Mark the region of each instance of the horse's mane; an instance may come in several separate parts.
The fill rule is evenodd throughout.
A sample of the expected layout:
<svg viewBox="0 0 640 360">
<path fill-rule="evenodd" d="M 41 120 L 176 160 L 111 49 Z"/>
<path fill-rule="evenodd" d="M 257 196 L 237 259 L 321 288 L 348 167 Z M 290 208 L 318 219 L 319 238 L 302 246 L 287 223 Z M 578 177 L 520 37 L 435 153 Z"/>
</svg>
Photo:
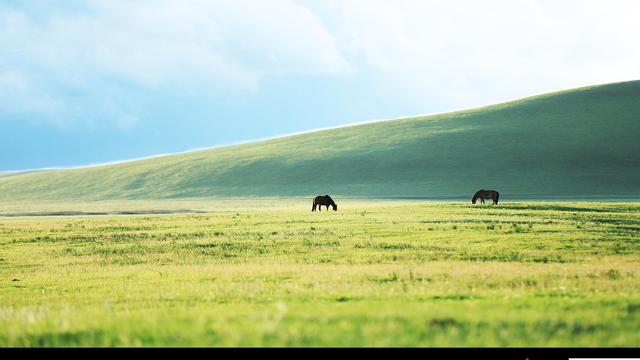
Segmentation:
<svg viewBox="0 0 640 360">
<path fill-rule="evenodd" d="M 329 200 L 332 205 L 335 204 L 335 203 L 332 198 L 328 195 L 325 195 L 325 198 Z"/>
</svg>

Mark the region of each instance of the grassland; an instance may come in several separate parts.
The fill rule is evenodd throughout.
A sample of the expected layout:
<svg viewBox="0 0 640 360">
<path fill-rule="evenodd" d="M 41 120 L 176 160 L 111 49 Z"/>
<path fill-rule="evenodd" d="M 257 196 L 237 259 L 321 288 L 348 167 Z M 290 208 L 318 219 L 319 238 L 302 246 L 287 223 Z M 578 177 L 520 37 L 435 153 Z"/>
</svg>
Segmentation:
<svg viewBox="0 0 640 360">
<path fill-rule="evenodd" d="M 214 197 L 308 196 L 321 194 L 368 197 L 468 197 L 480 188 L 497 188 L 504 197 L 638 197 L 640 180 L 640 80 L 563 91 L 470 110 L 339 128 L 245 144 L 99 167 L 5 175 L 0 177 L 0 201 L 80 201 L 134 199 L 160 199 Z"/>
<path fill-rule="evenodd" d="M 64 216 L 0 216 L 0 346 L 495 346 L 640 346 L 640 203 L 553 202 L 507 203 L 498 207 L 419 201 L 339 201 L 339 212 L 311 213 L 309 199 L 291 199 L 274 203 L 255 201 L 178 202 L 129 204 L 127 209 L 191 209 L 197 204 L 206 213 L 150 215 Z M 90 204 L 56 204 L 0 208 L 2 215 L 46 211 L 57 212 L 72 208 L 88 211 L 114 211 L 124 204 L 99 202 Z"/>
</svg>

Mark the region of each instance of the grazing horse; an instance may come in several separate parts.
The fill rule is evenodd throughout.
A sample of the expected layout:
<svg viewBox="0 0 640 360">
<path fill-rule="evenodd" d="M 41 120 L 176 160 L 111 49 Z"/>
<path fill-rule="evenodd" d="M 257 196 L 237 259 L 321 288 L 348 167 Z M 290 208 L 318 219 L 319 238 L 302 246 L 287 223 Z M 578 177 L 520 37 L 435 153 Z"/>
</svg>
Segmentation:
<svg viewBox="0 0 640 360">
<path fill-rule="evenodd" d="M 493 204 L 498 204 L 499 194 L 497 191 L 493 190 L 478 190 L 474 195 L 472 199 L 472 204 L 475 204 L 477 199 L 480 198 L 482 204 L 483 203 L 484 205 L 484 199 L 491 199 L 493 200 Z"/>
<path fill-rule="evenodd" d="M 317 206 L 318 207 L 318 211 L 321 211 L 321 207 L 323 206 L 327 206 L 327 210 L 328 210 L 330 205 L 332 206 L 334 211 L 337 211 L 337 205 L 329 195 L 324 195 L 326 196 L 318 196 L 313 199 L 313 204 L 312 211 L 315 211 Z"/>
</svg>

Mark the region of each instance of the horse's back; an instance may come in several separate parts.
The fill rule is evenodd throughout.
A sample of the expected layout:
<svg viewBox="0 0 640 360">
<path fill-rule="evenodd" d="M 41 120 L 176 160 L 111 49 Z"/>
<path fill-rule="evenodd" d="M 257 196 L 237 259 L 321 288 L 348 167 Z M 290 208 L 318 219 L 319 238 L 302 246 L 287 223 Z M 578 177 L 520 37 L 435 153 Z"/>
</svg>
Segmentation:
<svg viewBox="0 0 640 360">
<path fill-rule="evenodd" d="M 333 201 L 329 195 L 326 195 L 322 196 L 316 196 L 314 199 L 314 203 L 324 205 L 331 204 Z"/>
</svg>

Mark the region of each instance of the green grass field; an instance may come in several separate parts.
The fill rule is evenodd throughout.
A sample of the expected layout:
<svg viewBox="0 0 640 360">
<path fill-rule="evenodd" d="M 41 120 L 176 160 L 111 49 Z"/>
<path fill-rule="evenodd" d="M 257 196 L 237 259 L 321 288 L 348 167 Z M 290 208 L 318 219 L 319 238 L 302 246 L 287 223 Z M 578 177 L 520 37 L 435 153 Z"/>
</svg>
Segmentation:
<svg viewBox="0 0 640 360">
<path fill-rule="evenodd" d="M 481 188 L 496 188 L 504 196 L 513 198 L 542 197 L 586 198 L 593 197 L 640 197 L 640 80 L 563 91 L 470 110 L 345 127 L 257 142 L 112 165 L 60 171 L 44 171 L 0 176 L 0 201 L 71 201 L 221 197 L 309 196 L 322 194 L 355 197 L 467 198 Z"/>
<path fill-rule="evenodd" d="M 0 346 L 511 346 L 640 346 L 640 203 L 562 202 L 506 202 L 498 207 L 439 202 L 338 200 L 339 212 L 310 213 L 310 199 L 253 200 L 63 203 L 5 203 L 0 206 Z M 153 209 L 205 211 L 198 213 L 86 216 L 23 216 L 31 214 L 61 214 L 68 210 L 113 212 L 124 209 L 133 213 Z"/>
<path fill-rule="evenodd" d="M 0 172 L 0 346 L 581 346 L 640 346 L 640 203 L 628 201 L 640 198 L 640 80 L 557 92 L 470 110 L 344 127 L 226 147 L 103 166 L 22 173 Z M 470 196 L 480 188 L 496 188 L 501 194 L 500 206 L 469 206 Z M 331 194 L 339 205 L 339 212 L 311 213 L 311 195 Z M 525 200 L 542 198 L 586 200 L 546 202 Z M 435 202 L 397 199 L 465 199 Z"/>
</svg>

